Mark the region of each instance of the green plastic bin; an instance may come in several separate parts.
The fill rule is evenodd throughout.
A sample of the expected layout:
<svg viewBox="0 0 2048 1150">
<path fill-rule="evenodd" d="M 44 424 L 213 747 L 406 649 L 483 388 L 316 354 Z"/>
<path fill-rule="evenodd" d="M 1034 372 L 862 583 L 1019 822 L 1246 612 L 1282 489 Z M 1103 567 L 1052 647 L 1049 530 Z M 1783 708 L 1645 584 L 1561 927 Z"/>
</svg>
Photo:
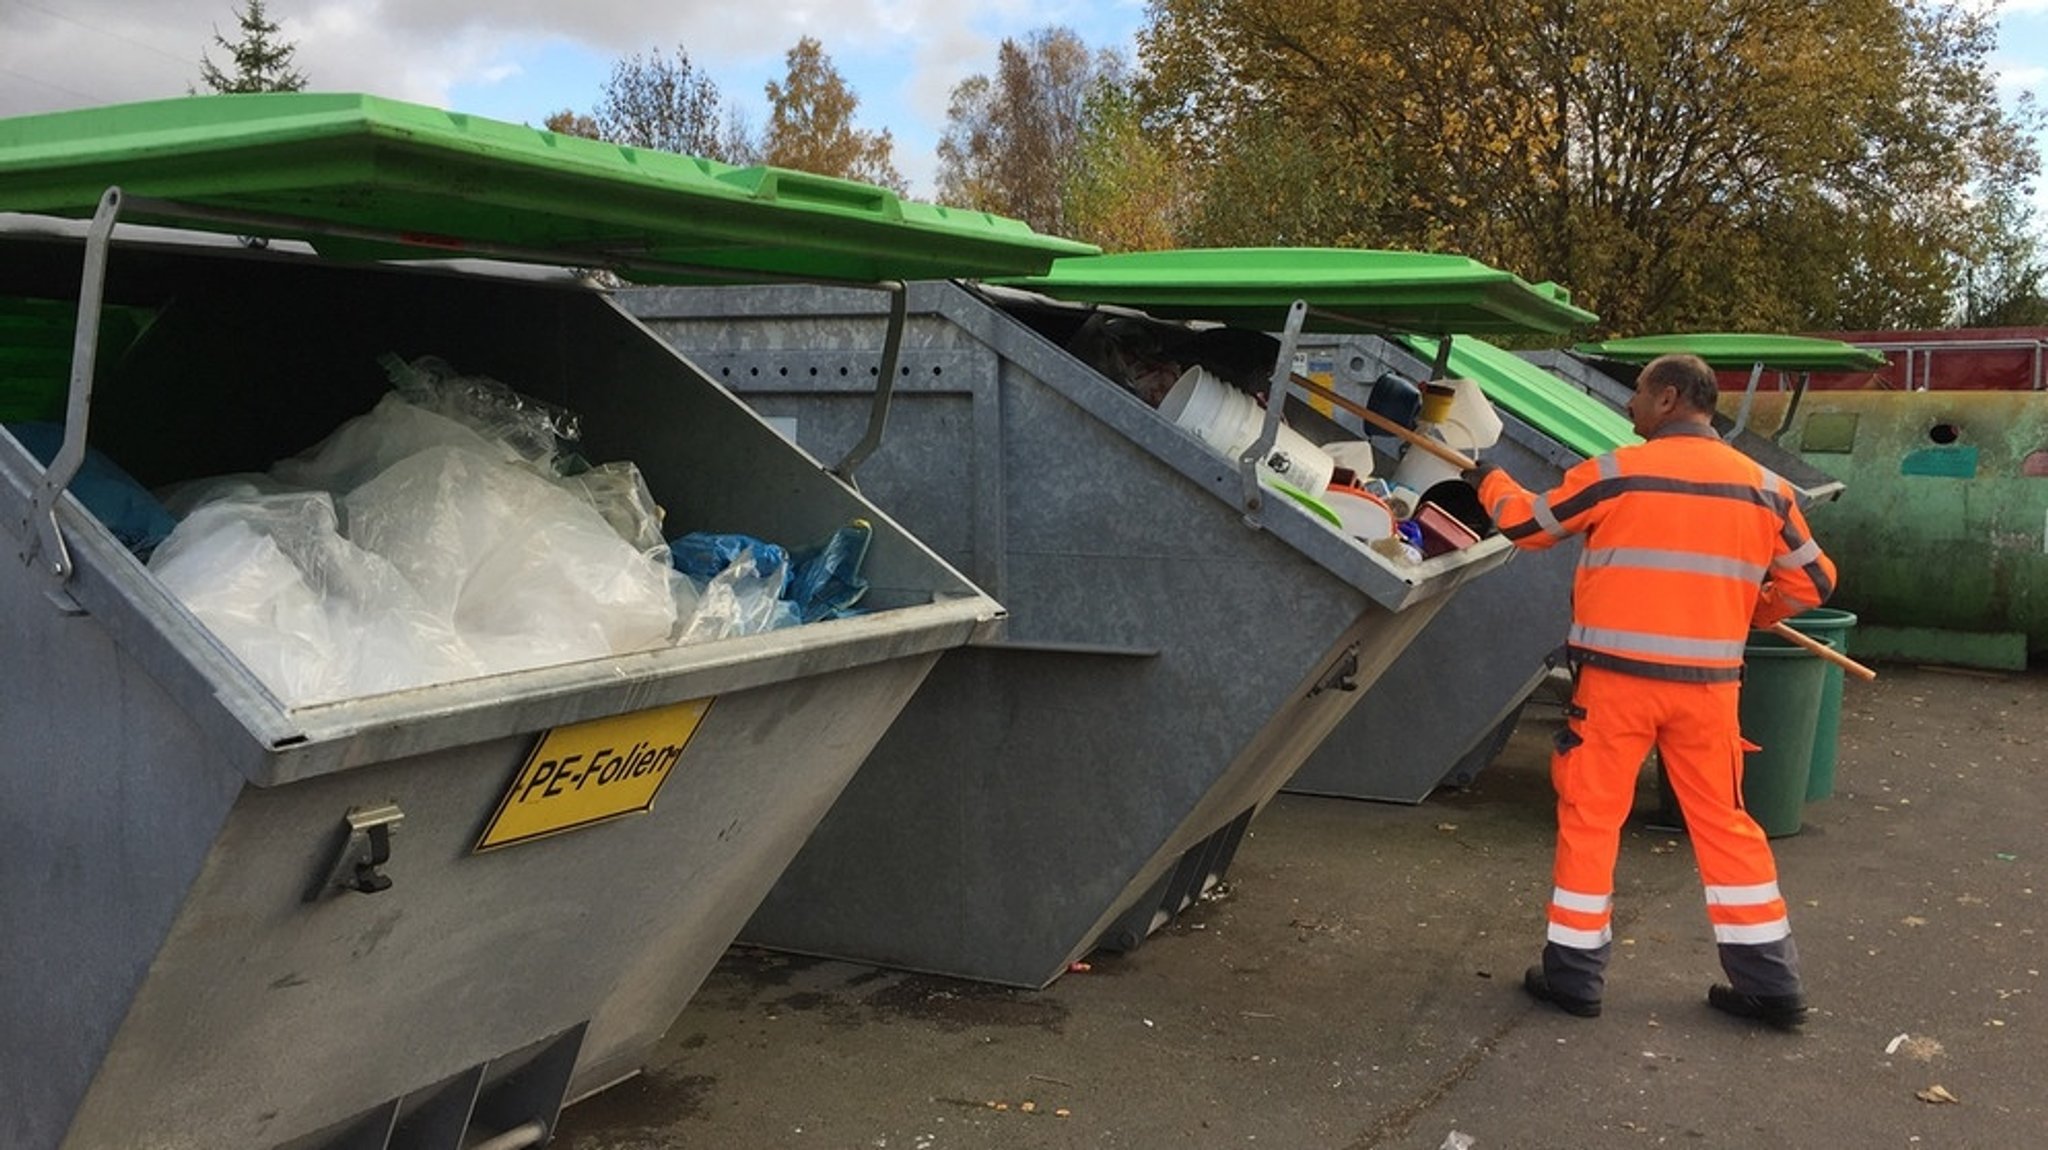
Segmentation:
<svg viewBox="0 0 2048 1150">
<path fill-rule="evenodd" d="M 1834 791 L 1838 758 L 1842 703 L 1845 684 L 1845 671 L 1835 663 L 1824 663 L 1823 684 L 1815 730 L 1813 750 L 1805 797 L 1808 802 L 1831 797 Z M 1849 652 L 1849 635 L 1857 621 L 1857 615 L 1848 611 L 1823 607 L 1809 610 L 1787 620 L 1788 625 L 1844 654 Z"/>
<path fill-rule="evenodd" d="M 1828 663 L 1782 639 L 1754 632 L 1745 648 L 1745 669 L 1739 706 L 1741 728 L 1746 739 L 1762 749 L 1745 753 L 1742 792 L 1745 807 L 1770 838 L 1796 835 L 1802 828 L 1802 815 L 1814 753 L 1815 736 Z"/>
<path fill-rule="evenodd" d="M 1761 632 L 1752 632 L 1745 648 L 1745 667 L 1739 706 L 1740 725 L 1744 738 L 1761 749 L 1746 753 L 1741 787 L 1744 807 L 1771 839 L 1797 834 L 1803 827 L 1802 811 L 1815 754 L 1815 738 L 1828 664 L 1792 643 Z M 1659 808 L 1650 825 L 1683 829 L 1682 814 L 1660 763 L 1657 778 Z"/>
</svg>

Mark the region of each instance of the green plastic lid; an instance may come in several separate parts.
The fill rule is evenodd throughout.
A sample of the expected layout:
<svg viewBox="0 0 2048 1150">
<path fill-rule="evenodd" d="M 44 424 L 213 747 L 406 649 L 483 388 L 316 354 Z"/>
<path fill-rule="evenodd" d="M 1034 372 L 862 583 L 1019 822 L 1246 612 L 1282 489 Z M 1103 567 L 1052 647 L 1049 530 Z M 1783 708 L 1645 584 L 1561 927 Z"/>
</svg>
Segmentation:
<svg viewBox="0 0 2048 1150">
<path fill-rule="evenodd" d="M 1554 283 L 1531 284 L 1511 274 L 1460 256 L 1412 252 L 1302 248 L 1217 248 L 1147 252 L 1061 259 L 1044 275 L 997 281 L 1064 300 L 1131 307 L 1163 318 L 1212 321 L 1262 331 L 1280 331 L 1295 300 L 1306 300 L 1312 309 L 1304 328 L 1324 332 L 1409 332 L 1440 334 L 1475 331 L 1560 333 L 1598 321 L 1596 315 L 1571 305 L 1569 292 Z"/>
<path fill-rule="evenodd" d="M 1606 453 L 1619 446 L 1641 442 L 1630 420 L 1612 407 L 1523 358 L 1474 336 L 1455 336 L 1447 368 L 1448 377 L 1475 380 L 1489 400 L 1556 441 L 1589 458 Z M 1417 357 L 1433 362 L 1437 341 L 1411 336 L 1401 340 Z"/>
<path fill-rule="evenodd" d="M 360 94 L 273 93 L 196 96 L 0 120 L 0 210 L 90 216 L 106 190 L 209 208 L 389 233 L 394 243 L 339 240 L 319 227 L 267 221 L 260 234 L 308 240 L 328 253 L 423 258 L 487 255 L 477 245 L 519 249 L 518 258 L 609 268 L 645 281 L 689 281 L 647 264 L 677 264 L 733 271 L 852 281 L 1028 274 L 1044 271 L 1056 257 L 1096 252 L 1091 245 L 1039 234 L 1014 219 L 902 200 L 886 188 L 765 166 L 740 167 L 654 150 L 627 147 Z M 121 218 L 251 235 L 247 224 L 138 213 Z"/>
<path fill-rule="evenodd" d="M 1758 364 L 1770 370 L 1841 372 L 1873 370 L 1886 366 L 1887 358 L 1881 353 L 1836 340 L 1760 333 L 1691 333 L 1628 338 L 1579 345 L 1574 349 L 1580 354 L 1643 364 L 1664 354 L 1693 354 L 1719 370 L 1749 369 Z"/>
</svg>

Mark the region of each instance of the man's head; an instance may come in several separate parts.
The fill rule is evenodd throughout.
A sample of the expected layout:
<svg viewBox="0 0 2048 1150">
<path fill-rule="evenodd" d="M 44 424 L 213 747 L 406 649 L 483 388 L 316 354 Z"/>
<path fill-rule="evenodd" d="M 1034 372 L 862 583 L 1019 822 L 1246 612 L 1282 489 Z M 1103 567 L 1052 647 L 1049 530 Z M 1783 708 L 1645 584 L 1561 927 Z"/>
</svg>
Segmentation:
<svg viewBox="0 0 2048 1150">
<path fill-rule="evenodd" d="M 1637 434 L 1647 437 L 1669 424 L 1680 422 L 1710 424 L 1715 411 L 1718 391 L 1714 372 L 1700 357 L 1686 354 L 1673 354 L 1655 358 L 1641 370 L 1627 408 Z"/>
</svg>

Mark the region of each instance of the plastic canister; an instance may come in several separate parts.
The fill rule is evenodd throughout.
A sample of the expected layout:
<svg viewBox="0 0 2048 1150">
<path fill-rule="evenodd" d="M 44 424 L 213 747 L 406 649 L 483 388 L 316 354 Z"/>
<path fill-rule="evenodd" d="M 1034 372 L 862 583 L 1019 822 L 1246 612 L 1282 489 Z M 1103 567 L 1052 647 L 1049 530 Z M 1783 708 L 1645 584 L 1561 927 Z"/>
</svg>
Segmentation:
<svg viewBox="0 0 2048 1150">
<path fill-rule="evenodd" d="M 1417 421 L 1427 423 L 1438 423 L 1448 418 L 1456 399 L 1456 391 L 1453 381 L 1433 381 L 1421 384 L 1421 401 Z"/>
<path fill-rule="evenodd" d="M 1266 413 L 1248 394 L 1225 383 L 1200 366 L 1187 369 L 1159 404 L 1161 414 L 1227 458 L 1237 460 L 1261 435 Z M 1307 493 L 1318 496 L 1328 487 L 1336 462 L 1319 447 L 1283 423 L 1278 427 L 1276 441 L 1259 468 L 1264 475 L 1281 479 Z"/>
</svg>

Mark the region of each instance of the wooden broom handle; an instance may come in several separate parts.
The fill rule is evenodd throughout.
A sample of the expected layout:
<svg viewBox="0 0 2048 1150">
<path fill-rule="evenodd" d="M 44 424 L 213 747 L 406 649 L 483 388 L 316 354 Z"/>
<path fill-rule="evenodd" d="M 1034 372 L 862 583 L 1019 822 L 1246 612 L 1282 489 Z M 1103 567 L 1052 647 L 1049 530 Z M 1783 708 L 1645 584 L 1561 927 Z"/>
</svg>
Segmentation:
<svg viewBox="0 0 2048 1150">
<path fill-rule="evenodd" d="M 1875 671 L 1827 645 L 1793 628 L 1786 623 L 1780 622 L 1771 626 L 1770 632 L 1811 652 L 1826 661 L 1839 665 L 1847 672 L 1867 681 L 1876 679 L 1877 675 Z"/>
<path fill-rule="evenodd" d="M 1443 461 L 1464 471 L 1477 467 L 1476 462 L 1439 441 L 1417 433 L 1315 381 L 1290 372 L 1290 382 L 1308 392 L 1325 399 L 1378 428 L 1430 453 Z"/>
</svg>

